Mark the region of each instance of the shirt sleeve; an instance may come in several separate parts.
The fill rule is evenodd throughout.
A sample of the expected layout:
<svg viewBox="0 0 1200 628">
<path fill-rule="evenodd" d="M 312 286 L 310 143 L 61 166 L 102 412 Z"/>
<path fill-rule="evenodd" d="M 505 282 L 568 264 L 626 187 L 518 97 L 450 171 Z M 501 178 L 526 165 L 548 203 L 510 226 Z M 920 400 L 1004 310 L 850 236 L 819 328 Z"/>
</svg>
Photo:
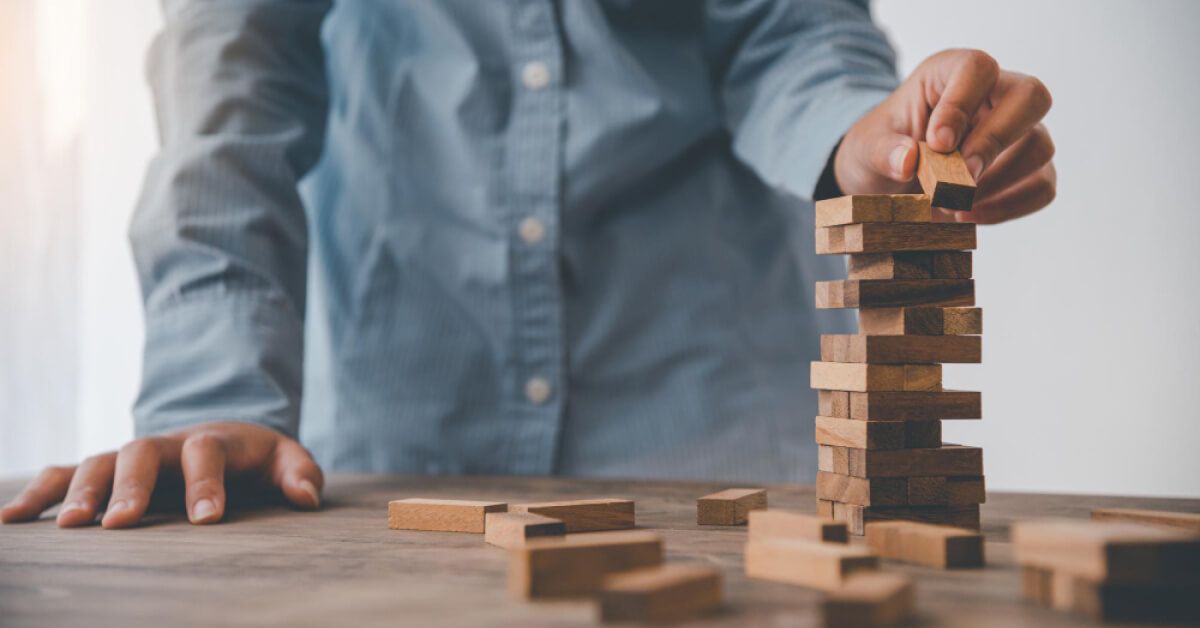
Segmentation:
<svg viewBox="0 0 1200 628">
<path fill-rule="evenodd" d="M 208 421 L 249 421 L 293 436 L 297 433 L 301 390 L 308 225 L 296 185 L 320 155 L 328 100 L 319 30 L 330 3 L 300 0 L 208 1 L 164 0 L 165 26 L 150 50 L 147 71 L 156 106 L 161 149 L 150 164 L 129 234 L 142 289 L 146 327 L 142 383 L 134 411 L 136 433 L 146 435 Z"/>
<path fill-rule="evenodd" d="M 708 0 L 705 13 L 705 44 L 720 92 L 719 98 L 735 154 L 769 184 L 810 200 L 820 175 L 835 146 L 853 123 L 888 96 L 897 85 L 894 52 L 882 31 L 871 20 L 868 0 Z"/>
</svg>

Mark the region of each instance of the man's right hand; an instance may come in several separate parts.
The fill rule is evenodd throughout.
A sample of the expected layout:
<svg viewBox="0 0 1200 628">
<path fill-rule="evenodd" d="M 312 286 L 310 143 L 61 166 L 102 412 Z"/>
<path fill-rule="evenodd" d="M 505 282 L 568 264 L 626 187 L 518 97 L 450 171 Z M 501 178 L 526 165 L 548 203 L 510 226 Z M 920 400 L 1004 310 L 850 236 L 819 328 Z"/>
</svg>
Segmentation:
<svg viewBox="0 0 1200 628">
<path fill-rule="evenodd" d="M 16 498 L 0 510 L 0 522 L 8 523 L 33 520 L 53 505 L 64 502 L 56 518 L 59 527 L 73 527 L 91 524 L 100 510 L 104 508 L 102 527 L 111 529 L 132 526 L 143 517 L 160 476 L 181 476 L 185 486 L 185 503 L 190 521 L 194 524 L 215 523 L 223 517 L 226 503 L 225 480 L 227 474 L 251 481 L 264 480 L 279 488 L 289 501 L 300 508 L 318 508 L 324 475 L 307 450 L 296 441 L 264 427 L 239 422 L 219 422 L 201 424 L 171 433 L 131 441 L 118 451 L 92 456 L 77 466 L 46 468 Z"/>
</svg>

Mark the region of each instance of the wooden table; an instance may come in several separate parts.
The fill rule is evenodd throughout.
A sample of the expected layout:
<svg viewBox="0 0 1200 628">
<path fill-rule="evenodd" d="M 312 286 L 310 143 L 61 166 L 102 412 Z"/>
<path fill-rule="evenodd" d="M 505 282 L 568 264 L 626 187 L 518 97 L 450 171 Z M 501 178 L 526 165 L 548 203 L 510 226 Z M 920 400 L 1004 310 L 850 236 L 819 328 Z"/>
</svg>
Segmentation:
<svg viewBox="0 0 1200 628">
<path fill-rule="evenodd" d="M 638 525 L 663 534 L 668 560 L 699 561 L 721 567 L 726 575 L 726 609 L 703 625 L 819 626 L 818 592 L 744 577 L 741 566 L 745 529 L 695 526 L 695 498 L 725 486 L 696 483 L 611 481 L 544 478 L 451 478 L 343 476 L 332 478 L 326 492 L 326 507 L 318 513 L 293 512 L 280 505 L 234 511 L 222 525 L 192 527 L 177 513 L 158 514 L 146 525 L 132 530 L 57 529 L 49 516 L 35 523 L 0 526 L 0 626 L 309 626 L 586 625 L 595 622 L 592 603 L 579 601 L 529 603 L 511 598 L 504 587 L 506 552 L 483 542 L 482 535 L 393 531 L 386 528 L 386 501 L 407 496 L 493 499 L 511 502 L 610 496 L 636 499 Z M 916 576 L 921 626 L 1089 625 L 1085 620 L 1031 606 L 1022 600 L 1007 538 L 1008 525 L 1013 519 L 1049 515 L 1085 518 L 1092 508 L 1121 506 L 1200 511 L 1200 500 L 1144 499 L 995 493 L 984 508 L 988 569 L 944 572 L 889 563 L 884 567 Z M 779 486 L 769 488 L 770 506 L 813 510 L 812 486 Z M 22 483 L 0 481 L 0 499 L 7 501 Z"/>
</svg>

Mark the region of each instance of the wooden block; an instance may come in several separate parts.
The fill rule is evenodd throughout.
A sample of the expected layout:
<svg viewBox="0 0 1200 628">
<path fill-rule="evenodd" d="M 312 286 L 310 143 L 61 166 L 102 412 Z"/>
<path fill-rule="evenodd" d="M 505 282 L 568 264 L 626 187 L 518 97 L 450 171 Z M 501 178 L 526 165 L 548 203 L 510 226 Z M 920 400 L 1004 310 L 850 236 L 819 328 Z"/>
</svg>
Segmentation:
<svg viewBox="0 0 1200 628">
<path fill-rule="evenodd" d="M 859 332 L 864 335 L 888 335 L 951 336 L 978 335 L 982 333 L 982 309 L 971 307 L 957 308 L 929 307 L 897 307 L 893 308 L 875 308 L 863 309 L 859 314 Z"/>
<path fill-rule="evenodd" d="M 1090 519 L 1098 521 L 1121 521 L 1150 524 L 1171 527 L 1200 534 L 1200 513 L 1191 513 L 1124 508 L 1093 509 Z"/>
<path fill-rule="evenodd" d="M 888 307 L 906 306 L 969 306 L 974 304 L 974 281 L 970 279 L 903 279 L 895 280 L 885 279 L 881 280 L 841 280 L 816 282 L 815 305 L 818 309 Z"/>
<path fill-rule="evenodd" d="M 1026 565 L 1021 567 L 1022 594 L 1026 598 L 1042 606 L 1083 615 L 1098 621 L 1185 622 L 1200 622 L 1200 588 L 1185 583 L 1117 584 L 1091 581 L 1064 573 L 1055 573 L 1048 569 Z"/>
<path fill-rule="evenodd" d="M 1097 581 L 1131 584 L 1159 583 L 1168 581 L 1200 583 L 1200 537 L 1185 531 L 1128 522 L 1082 521 L 1062 519 L 1048 519 L 1016 522 L 1012 527 L 1012 541 L 1018 564 L 1037 566 Z"/>
<path fill-rule="evenodd" d="M 823 500 L 818 498 L 816 501 L 816 510 L 818 518 L 833 521 L 833 502 L 829 500 Z M 845 523 L 839 525 L 845 526 Z"/>
<path fill-rule="evenodd" d="M 744 488 L 734 488 L 725 490 L 702 497 L 697 500 L 697 525 L 745 525 L 750 511 L 767 508 L 767 494 L 764 489 Z"/>
<path fill-rule="evenodd" d="M 924 192 L 931 197 L 931 204 L 935 207 L 964 211 L 971 211 L 976 188 L 975 182 L 967 168 L 960 152 L 956 150 L 950 153 L 940 153 L 933 150 L 924 142 L 919 142 L 918 178 Z"/>
<path fill-rule="evenodd" d="M 914 420 L 937 419 L 974 419 L 981 418 L 981 396 L 979 392 L 969 391 L 875 391 L 871 392 L 849 392 L 850 410 L 850 418 L 865 420 Z"/>
<path fill-rule="evenodd" d="M 853 254 L 849 256 L 848 269 L 848 280 L 917 280 L 940 279 L 970 279 L 972 275 L 972 260 L 970 252 L 902 252 L 892 253 Z"/>
<path fill-rule="evenodd" d="M 711 613 L 720 607 L 722 600 L 722 576 L 718 569 L 707 565 L 674 563 L 608 575 L 597 598 L 600 620 L 606 622 L 678 622 L 696 618 Z"/>
<path fill-rule="evenodd" d="M 959 363 L 981 363 L 981 336 L 919 336 L 897 335 L 825 335 L 821 336 L 821 360 L 827 362 L 840 362 L 886 364 Z"/>
<path fill-rule="evenodd" d="M 819 471 L 823 471 L 845 475 L 849 474 L 850 465 L 849 460 L 849 452 L 856 450 L 851 448 L 836 446 L 818 445 L 819 467 Z"/>
<path fill-rule="evenodd" d="M 906 447 L 907 428 L 905 422 L 891 421 L 866 421 L 842 418 L 817 416 L 815 423 L 816 443 L 823 445 L 829 445 L 852 448 L 869 449 L 901 449 Z"/>
<path fill-rule="evenodd" d="M 940 476 L 913 477 L 906 478 L 906 505 L 945 505 L 948 501 L 947 478 Z"/>
<path fill-rule="evenodd" d="M 568 533 L 626 529 L 635 527 L 635 506 L 633 501 L 621 499 L 604 498 L 600 499 L 575 500 L 512 505 L 511 510 L 515 512 L 526 512 L 538 514 L 560 520 L 565 524 Z"/>
<path fill-rule="evenodd" d="M 926 194 L 900 194 L 890 196 L 892 218 L 892 222 L 922 222 L 927 223 L 932 220 L 932 207 L 931 200 Z"/>
<path fill-rule="evenodd" d="M 909 521 L 875 521 L 864 524 L 867 545 L 880 557 L 942 569 L 983 567 L 984 563 L 984 540 L 982 535 L 976 531 L 956 527 Z"/>
<path fill-rule="evenodd" d="M 881 572 L 859 572 L 849 577 L 843 586 L 828 593 L 823 601 L 822 610 L 824 625 L 830 628 L 868 628 L 893 626 L 905 621 L 913 615 L 915 602 L 913 582 L 910 577 L 902 574 Z"/>
<path fill-rule="evenodd" d="M 1032 566 L 1020 566 L 1022 596 L 1046 607 L 1051 606 L 1052 585 L 1053 573 L 1049 570 Z"/>
<path fill-rule="evenodd" d="M 818 413 L 823 416 L 849 418 L 850 407 L 849 400 L 849 392 L 845 391 L 821 390 L 818 393 Z"/>
<path fill-rule="evenodd" d="M 506 503 L 482 501 L 412 498 L 390 501 L 388 505 L 388 525 L 389 529 L 478 533 L 485 533 L 485 517 L 486 513 L 504 512 L 508 509 Z"/>
<path fill-rule="evenodd" d="M 891 197 L 884 195 L 849 195 L 815 202 L 815 226 L 822 227 L 870 222 L 892 222 L 892 202 Z"/>
<path fill-rule="evenodd" d="M 642 531 L 619 531 L 532 539 L 522 547 L 509 549 L 508 588 L 513 595 L 523 598 L 535 598 L 592 594 L 600 589 L 608 574 L 661 564 L 663 554 L 662 541 L 658 535 Z"/>
<path fill-rule="evenodd" d="M 946 477 L 946 504 L 953 505 L 981 504 L 986 502 L 985 478 L 981 476 L 976 477 L 968 476 Z"/>
<path fill-rule="evenodd" d="M 931 278 L 966 279 L 973 276 L 972 254 L 968 252 L 937 252 L 932 254 L 932 261 Z"/>
<path fill-rule="evenodd" d="M 978 504 L 954 506 L 899 506 L 893 507 L 863 506 L 833 502 L 834 520 L 846 523 L 851 534 L 863 535 L 866 524 L 875 521 L 903 520 L 942 524 L 965 528 L 980 529 L 979 508 Z"/>
<path fill-rule="evenodd" d="M 934 420 L 932 421 L 912 421 L 904 422 L 905 430 L 905 443 L 904 448 L 936 448 L 942 445 L 941 421 Z"/>
<path fill-rule="evenodd" d="M 562 536 L 566 534 L 566 526 L 562 521 L 540 515 L 520 512 L 501 512 L 486 514 L 485 542 L 505 548 L 521 547 L 530 539 L 545 537 Z"/>
<path fill-rule="evenodd" d="M 983 476 L 982 453 L 981 448 L 950 444 L 935 448 L 884 450 L 874 450 L 831 447 L 835 462 L 844 450 L 846 457 L 846 474 L 858 477 L 965 476 Z"/>
<path fill-rule="evenodd" d="M 751 540 L 745 544 L 745 574 L 750 577 L 795 584 L 827 591 L 840 587 L 851 574 L 862 571 L 870 571 L 878 569 L 878 559 L 865 547 L 854 545 L 834 543 L 816 543 L 811 541 L 779 538 Z"/>
<path fill-rule="evenodd" d="M 961 251 L 975 249 L 977 245 L 975 224 L 971 223 L 868 223 L 816 228 L 816 254 L 847 254 L 925 251 Z"/>
<path fill-rule="evenodd" d="M 816 389 L 846 391 L 920 391 L 941 389 L 942 373 L 941 365 L 884 365 L 813 361 L 810 366 L 810 383 L 812 388 Z"/>
<path fill-rule="evenodd" d="M 752 541 L 779 538 L 805 541 L 839 543 L 848 543 L 847 529 L 845 524 L 831 521 L 832 513 L 832 505 L 826 508 L 828 516 L 815 515 L 784 510 L 755 510 L 750 513 L 749 518 L 748 538 Z M 819 506 L 818 511 L 823 509 Z"/>
<path fill-rule="evenodd" d="M 816 482 L 816 495 L 820 499 L 866 506 L 896 506 L 908 504 L 907 478 L 862 478 L 819 471 Z"/>
</svg>

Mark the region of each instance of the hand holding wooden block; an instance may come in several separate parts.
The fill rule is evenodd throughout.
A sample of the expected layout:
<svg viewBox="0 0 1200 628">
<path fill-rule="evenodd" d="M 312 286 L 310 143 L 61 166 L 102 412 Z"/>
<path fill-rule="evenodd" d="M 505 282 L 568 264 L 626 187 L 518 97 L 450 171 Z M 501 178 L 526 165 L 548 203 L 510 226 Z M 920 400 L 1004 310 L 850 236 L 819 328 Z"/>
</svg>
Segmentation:
<svg viewBox="0 0 1200 628">
<path fill-rule="evenodd" d="M 562 536 L 566 534 L 566 526 L 562 521 L 540 515 L 524 512 L 503 512 L 499 513 L 488 513 L 485 518 L 485 542 L 505 548 L 522 547 L 529 539 Z"/>
<path fill-rule="evenodd" d="M 956 150 L 950 153 L 940 153 L 931 149 L 925 142 L 919 142 L 918 178 L 924 192 L 931 197 L 931 204 L 935 207 L 964 211 L 971 211 L 976 189 L 976 184 L 966 165 L 960 152 Z"/>
<path fill-rule="evenodd" d="M 388 507 L 388 526 L 392 529 L 478 533 L 485 533 L 485 517 L 487 513 L 503 512 L 507 511 L 507 505 L 499 502 L 414 498 L 390 501 Z"/>
<path fill-rule="evenodd" d="M 628 529 L 635 526 L 635 504 L 632 500 L 605 498 L 601 499 L 575 500 L 511 505 L 512 512 L 526 512 L 538 514 L 560 520 L 565 524 L 568 533 Z"/>
<path fill-rule="evenodd" d="M 767 492 L 763 489 L 741 488 L 734 488 L 725 490 L 702 497 L 697 500 L 697 525 L 722 525 L 726 526 L 745 525 L 750 511 L 767 508 Z"/>
<path fill-rule="evenodd" d="M 722 591 L 722 576 L 718 569 L 705 565 L 676 563 L 618 573 L 607 576 L 598 597 L 600 620 L 607 622 L 677 622 L 695 618 L 712 612 L 721 605 Z"/>
<path fill-rule="evenodd" d="M 905 620 L 913 614 L 915 601 L 912 579 L 902 574 L 879 572 L 862 572 L 852 575 L 842 586 L 827 593 L 823 602 L 822 611 L 825 626 L 831 628 L 868 628 L 893 626 Z"/>
</svg>

